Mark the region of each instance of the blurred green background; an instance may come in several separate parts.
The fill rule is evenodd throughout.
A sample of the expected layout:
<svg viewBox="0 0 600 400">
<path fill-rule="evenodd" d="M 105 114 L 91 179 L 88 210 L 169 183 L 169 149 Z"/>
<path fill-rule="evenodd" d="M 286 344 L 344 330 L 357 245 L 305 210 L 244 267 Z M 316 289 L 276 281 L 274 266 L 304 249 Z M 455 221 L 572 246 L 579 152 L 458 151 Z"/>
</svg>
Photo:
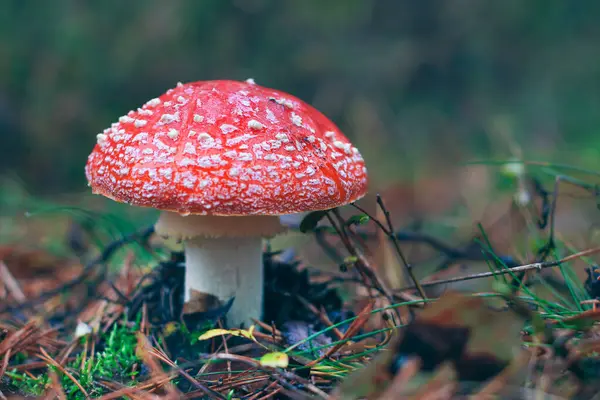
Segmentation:
<svg viewBox="0 0 600 400">
<path fill-rule="evenodd" d="M 316 106 L 337 123 L 365 154 L 374 186 L 477 157 L 505 159 L 520 154 L 529 159 L 569 159 L 593 168 L 599 165 L 600 87 L 600 2 L 595 0 L 285 0 L 114 0 L 92 1 L 70 0 L 2 0 L 0 15 L 0 173 L 19 177 L 33 194 L 51 194 L 86 191 L 83 167 L 95 141 L 95 135 L 126 112 L 182 81 L 253 78 L 260 84 L 288 91 Z"/>
</svg>

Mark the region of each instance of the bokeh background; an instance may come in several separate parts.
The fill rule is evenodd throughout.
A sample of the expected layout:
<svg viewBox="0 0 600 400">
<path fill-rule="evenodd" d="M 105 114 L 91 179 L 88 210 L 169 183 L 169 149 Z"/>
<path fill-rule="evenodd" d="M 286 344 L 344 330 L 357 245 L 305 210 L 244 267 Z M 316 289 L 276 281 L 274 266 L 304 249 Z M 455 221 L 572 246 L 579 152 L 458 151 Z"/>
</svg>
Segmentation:
<svg viewBox="0 0 600 400">
<path fill-rule="evenodd" d="M 258 83 L 290 92 L 313 104 L 334 120 L 365 154 L 375 187 L 397 179 L 406 179 L 475 158 L 507 158 L 520 155 L 532 159 L 573 159 L 592 168 L 599 164 L 600 88 L 600 1 L 506 0 L 310 0 L 286 1 L 264 0 L 113 0 L 99 1 L 55 0 L 51 1 L 2 0 L 0 16 L 0 172 L 18 177 L 32 194 L 54 194 L 86 190 L 83 167 L 98 133 L 124 113 L 182 81 L 224 78 L 239 79 L 254 78 Z"/>
<path fill-rule="evenodd" d="M 490 239 L 499 251 L 515 252 L 515 243 L 522 245 L 525 259 L 530 241 L 515 234 L 527 224 L 522 217 L 515 226 L 505 216 L 522 186 L 518 180 L 498 180 L 498 168 L 489 165 L 464 167 L 466 162 L 517 159 L 550 161 L 600 171 L 600 2 L 593 0 L 288 0 L 93 0 L 2 0 L 0 4 L 0 243 L 19 243 L 71 254 L 65 240 L 71 236 L 71 220 L 99 222 L 98 214 L 81 217 L 81 208 L 110 211 L 113 237 L 155 220 L 156 212 L 125 206 L 91 195 L 84 176 L 84 165 L 98 134 L 120 116 L 174 86 L 179 81 L 254 78 L 259 84 L 287 91 L 316 106 L 339 125 L 365 156 L 371 180 L 370 206 L 374 206 L 374 193 L 384 192 L 397 227 L 405 227 L 418 218 L 427 218 L 433 224 L 419 227 L 457 245 L 479 231 L 478 223 L 491 230 Z M 579 232 L 586 246 L 600 222 L 594 200 L 561 200 L 558 206 L 569 211 L 556 217 L 562 233 Z M 319 264 L 323 259 L 305 255 L 309 263 Z M 505 229 L 497 228 L 496 220 L 506 220 Z M 298 244 L 297 238 L 279 245 Z"/>
</svg>

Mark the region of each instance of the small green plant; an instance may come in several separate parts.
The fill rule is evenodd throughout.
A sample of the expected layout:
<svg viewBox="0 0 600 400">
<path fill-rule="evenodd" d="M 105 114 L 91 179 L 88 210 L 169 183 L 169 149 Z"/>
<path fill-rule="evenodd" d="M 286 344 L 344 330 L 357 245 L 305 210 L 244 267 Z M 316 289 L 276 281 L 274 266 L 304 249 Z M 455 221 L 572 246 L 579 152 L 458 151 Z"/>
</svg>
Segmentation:
<svg viewBox="0 0 600 400">
<path fill-rule="evenodd" d="M 24 373 L 19 373 L 15 370 L 6 373 L 6 377 L 7 375 L 11 380 L 11 384 L 19 390 L 25 394 L 32 396 L 38 397 L 43 395 L 47 388 L 51 383 L 51 379 L 47 373 L 34 377 L 28 375 Z"/>
<path fill-rule="evenodd" d="M 64 367 L 92 397 L 104 394 L 107 390 L 96 382 L 102 379 L 119 380 L 124 384 L 135 383 L 135 377 L 140 374 L 140 369 L 135 367 L 142 362 L 136 353 L 137 343 L 136 333 L 139 328 L 139 323 L 131 324 L 123 323 L 114 325 L 112 329 L 102 337 L 100 342 L 104 345 L 103 349 L 95 353 L 93 357 L 81 353 L 71 362 Z M 12 379 L 12 384 L 26 395 L 38 396 L 42 395 L 51 383 L 48 371 L 36 377 L 14 370 L 6 374 Z M 67 396 L 74 399 L 84 399 L 85 395 L 78 386 L 67 376 L 63 374 L 54 366 L 47 367 L 55 372 L 60 378 L 61 384 Z M 81 341 L 90 340 L 86 337 L 81 337 Z"/>
</svg>

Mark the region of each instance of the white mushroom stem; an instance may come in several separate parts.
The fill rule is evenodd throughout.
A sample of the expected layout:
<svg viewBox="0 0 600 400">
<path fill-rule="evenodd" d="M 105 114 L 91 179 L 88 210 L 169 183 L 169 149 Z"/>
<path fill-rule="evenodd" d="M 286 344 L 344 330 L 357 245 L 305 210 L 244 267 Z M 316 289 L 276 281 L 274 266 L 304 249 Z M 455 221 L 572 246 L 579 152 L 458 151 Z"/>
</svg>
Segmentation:
<svg viewBox="0 0 600 400">
<path fill-rule="evenodd" d="M 271 237 L 286 230 L 275 216 L 248 216 L 240 217 L 204 216 L 197 215 L 183 216 L 175 213 L 163 212 L 155 226 L 157 233 L 163 236 L 184 240 L 186 262 L 185 287 L 185 302 L 191 301 L 192 291 L 215 296 L 224 304 L 235 296 L 232 306 L 227 315 L 227 322 L 230 327 L 236 327 L 242 324 L 247 328 L 253 323 L 252 319 L 260 319 L 262 314 L 264 277 L 263 272 L 262 247 L 262 238 Z"/>
<path fill-rule="evenodd" d="M 230 238 L 226 237 L 212 238 L 199 237 L 184 241 L 186 262 L 185 285 L 185 301 L 189 302 L 191 290 L 212 294 L 224 302 L 235 296 L 232 306 L 227 315 L 228 324 L 233 327 L 243 323 L 247 329 L 254 319 L 260 320 L 262 315 L 263 297 L 263 274 L 262 241 L 261 237 Z"/>
</svg>

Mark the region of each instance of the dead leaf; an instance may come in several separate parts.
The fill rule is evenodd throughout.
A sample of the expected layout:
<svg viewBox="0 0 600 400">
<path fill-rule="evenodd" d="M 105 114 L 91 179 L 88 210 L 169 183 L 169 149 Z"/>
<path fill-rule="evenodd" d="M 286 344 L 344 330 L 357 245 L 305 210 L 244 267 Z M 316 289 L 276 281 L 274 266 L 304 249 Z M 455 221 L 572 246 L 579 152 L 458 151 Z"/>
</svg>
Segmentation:
<svg viewBox="0 0 600 400">
<path fill-rule="evenodd" d="M 362 397 L 374 398 L 385 390 L 397 372 L 401 370 L 408 360 L 419 357 L 422 372 L 434 372 L 441 364 L 449 363 L 453 366 L 458 381 L 483 382 L 501 373 L 509 364 L 520 349 L 521 338 L 520 333 L 524 322 L 523 318 L 511 311 L 499 312 L 490 308 L 485 298 L 449 292 L 420 312 L 415 321 L 400 331 L 398 336 L 367 366 L 348 377 L 339 387 L 340 399 L 354 399 Z"/>
</svg>

